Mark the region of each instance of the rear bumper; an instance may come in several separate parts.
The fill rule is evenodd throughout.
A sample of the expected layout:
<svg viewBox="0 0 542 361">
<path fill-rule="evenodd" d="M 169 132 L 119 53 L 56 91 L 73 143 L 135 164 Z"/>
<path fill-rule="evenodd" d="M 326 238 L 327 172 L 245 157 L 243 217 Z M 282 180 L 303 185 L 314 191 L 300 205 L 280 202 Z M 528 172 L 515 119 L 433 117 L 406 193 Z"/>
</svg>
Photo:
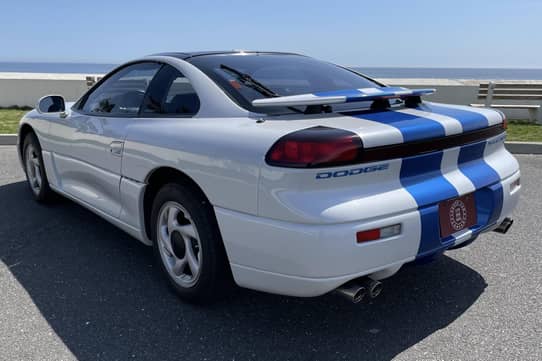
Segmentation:
<svg viewBox="0 0 542 361">
<path fill-rule="evenodd" d="M 217 207 L 215 211 L 236 284 L 244 287 L 279 294 L 305 297 L 322 295 L 353 279 L 368 275 L 375 279 L 382 279 L 393 275 L 406 263 L 443 252 L 449 248 L 470 240 L 479 234 L 494 228 L 510 215 L 518 201 L 520 187 L 510 188 L 520 175 L 518 171 L 511 176 L 493 185 L 475 191 L 479 224 L 444 239 L 439 238 L 437 221 L 434 240 L 421 242 L 422 226 L 421 213 L 438 212 L 437 204 L 397 214 L 390 214 L 376 218 L 336 224 L 311 224 L 293 223 L 249 215 Z M 362 244 L 356 244 L 356 232 L 398 224 L 402 224 L 402 233 L 396 236 Z"/>
</svg>

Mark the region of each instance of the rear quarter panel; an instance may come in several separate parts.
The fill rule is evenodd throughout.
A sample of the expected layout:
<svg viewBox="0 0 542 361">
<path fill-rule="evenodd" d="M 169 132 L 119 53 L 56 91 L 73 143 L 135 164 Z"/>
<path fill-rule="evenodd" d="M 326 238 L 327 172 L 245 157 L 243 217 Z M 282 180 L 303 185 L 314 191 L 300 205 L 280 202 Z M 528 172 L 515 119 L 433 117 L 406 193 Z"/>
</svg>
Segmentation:
<svg viewBox="0 0 542 361">
<path fill-rule="evenodd" d="M 194 180 L 202 189 L 213 205 L 246 213 L 257 214 L 258 182 L 265 149 L 272 140 L 269 136 L 256 136 L 255 119 L 243 118 L 170 118 L 168 119 L 142 119 L 130 128 L 125 142 L 122 169 L 123 176 L 145 183 L 153 171 L 161 167 L 170 167 L 182 171 Z"/>
</svg>

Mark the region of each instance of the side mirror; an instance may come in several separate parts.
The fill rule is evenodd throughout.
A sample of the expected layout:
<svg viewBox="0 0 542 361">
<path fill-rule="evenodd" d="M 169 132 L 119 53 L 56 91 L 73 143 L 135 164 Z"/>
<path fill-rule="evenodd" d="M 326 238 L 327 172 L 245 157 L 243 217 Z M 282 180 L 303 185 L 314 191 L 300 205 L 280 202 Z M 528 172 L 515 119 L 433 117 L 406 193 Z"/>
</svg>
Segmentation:
<svg viewBox="0 0 542 361">
<path fill-rule="evenodd" d="M 63 97 L 59 95 L 50 95 L 41 98 L 38 103 L 37 110 L 41 113 L 56 113 L 65 111 L 65 101 Z"/>
</svg>

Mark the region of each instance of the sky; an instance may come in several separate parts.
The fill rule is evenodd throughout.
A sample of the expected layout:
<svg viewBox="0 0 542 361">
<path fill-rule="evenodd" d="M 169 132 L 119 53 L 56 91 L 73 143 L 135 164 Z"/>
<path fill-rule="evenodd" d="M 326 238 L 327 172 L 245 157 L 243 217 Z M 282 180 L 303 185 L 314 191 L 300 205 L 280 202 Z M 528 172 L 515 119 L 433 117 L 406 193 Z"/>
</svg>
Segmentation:
<svg viewBox="0 0 542 361">
<path fill-rule="evenodd" d="M 222 50 L 239 49 L 287 51 L 301 53 L 348 66 L 385 67 L 477 67 L 542 68 L 542 0 L 461 0 L 447 1 L 429 0 L 387 1 L 341 0 L 311 1 L 180 0 L 172 1 L 148 0 L 91 0 L 87 1 L 69 0 L 2 0 L 0 4 L 0 61 L 52 62 L 118 63 L 149 54 L 168 51 Z"/>
</svg>

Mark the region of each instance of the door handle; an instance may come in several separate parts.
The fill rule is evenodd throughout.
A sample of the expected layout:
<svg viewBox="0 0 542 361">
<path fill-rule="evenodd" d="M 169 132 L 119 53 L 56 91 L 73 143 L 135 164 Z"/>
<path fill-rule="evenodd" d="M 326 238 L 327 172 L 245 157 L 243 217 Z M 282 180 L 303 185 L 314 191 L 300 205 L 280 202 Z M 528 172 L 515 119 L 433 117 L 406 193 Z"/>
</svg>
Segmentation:
<svg viewBox="0 0 542 361">
<path fill-rule="evenodd" d="M 123 150 L 124 142 L 120 141 L 114 141 L 110 143 L 110 148 L 109 146 L 110 152 L 110 153 L 116 156 L 122 156 Z"/>
</svg>

